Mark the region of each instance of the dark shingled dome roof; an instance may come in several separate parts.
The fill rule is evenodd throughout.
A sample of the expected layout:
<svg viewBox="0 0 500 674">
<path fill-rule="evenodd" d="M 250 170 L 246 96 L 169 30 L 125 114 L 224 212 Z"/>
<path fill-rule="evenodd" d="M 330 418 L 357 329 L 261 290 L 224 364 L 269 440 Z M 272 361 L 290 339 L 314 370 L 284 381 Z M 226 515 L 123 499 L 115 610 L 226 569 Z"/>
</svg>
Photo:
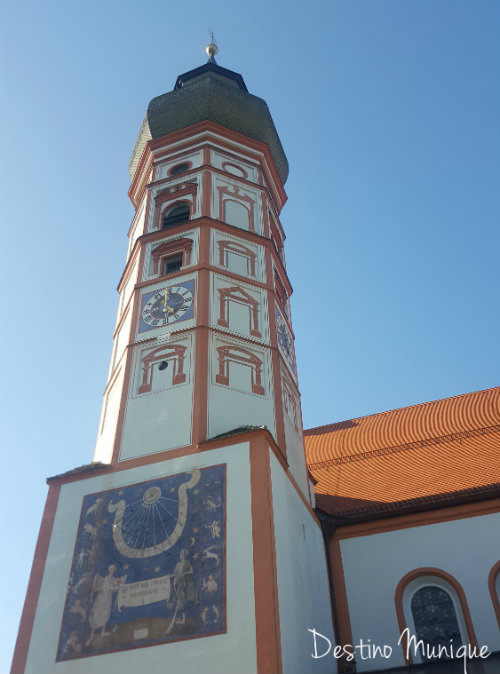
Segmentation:
<svg viewBox="0 0 500 674">
<path fill-rule="evenodd" d="M 288 175 L 288 163 L 267 105 L 264 100 L 249 93 L 241 75 L 210 62 L 202 66 L 179 76 L 173 91 L 154 98 L 149 104 L 146 115 L 140 129 L 129 165 L 129 171 L 132 179 L 139 164 L 145 147 L 148 141 L 203 121 L 210 120 L 253 139 L 263 142 L 269 147 L 279 175 L 284 185 Z"/>
</svg>

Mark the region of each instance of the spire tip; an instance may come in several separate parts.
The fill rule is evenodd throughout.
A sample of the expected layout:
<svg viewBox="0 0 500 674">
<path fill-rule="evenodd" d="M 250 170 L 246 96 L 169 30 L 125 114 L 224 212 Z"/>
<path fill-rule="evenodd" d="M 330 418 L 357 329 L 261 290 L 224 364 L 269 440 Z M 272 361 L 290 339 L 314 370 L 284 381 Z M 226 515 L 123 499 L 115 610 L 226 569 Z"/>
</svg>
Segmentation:
<svg viewBox="0 0 500 674">
<path fill-rule="evenodd" d="M 215 55 L 219 52 L 217 45 L 215 41 L 213 29 L 210 33 L 211 42 L 207 45 L 206 50 L 206 52 L 209 58 L 208 57 L 208 62 L 215 63 L 216 63 L 215 59 Z"/>
</svg>

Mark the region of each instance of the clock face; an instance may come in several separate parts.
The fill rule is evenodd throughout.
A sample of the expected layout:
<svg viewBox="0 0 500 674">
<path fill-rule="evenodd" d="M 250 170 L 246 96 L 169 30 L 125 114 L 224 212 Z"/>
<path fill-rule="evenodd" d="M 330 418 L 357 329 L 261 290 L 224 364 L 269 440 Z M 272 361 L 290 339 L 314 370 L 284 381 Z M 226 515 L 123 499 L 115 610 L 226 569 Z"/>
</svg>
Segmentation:
<svg viewBox="0 0 500 674">
<path fill-rule="evenodd" d="M 189 281 L 182 285 L 166 287 L 143 295 L 143 304 L 141 318 L 141 331 L 166 326 L 180 320 L 185 320 L 192 317 L 193 295 L 194 285 L 194 281 Z"/>
<path fill-rule="evenodd" d="M 278 339 L 279 344 L 288 357 L 291 357 L 292 353 L 292 342 L 289 334 L 284 323 L 280 323 L 277 325 Z"/>
<path fill-rule="evenodd" d="M 278 344 L 284 356 L 295 374 L 295 362 L 293 344 L 293 339 L 284 319 L 278 310 L 276 310 L 276 321 Z"/>
</svg>

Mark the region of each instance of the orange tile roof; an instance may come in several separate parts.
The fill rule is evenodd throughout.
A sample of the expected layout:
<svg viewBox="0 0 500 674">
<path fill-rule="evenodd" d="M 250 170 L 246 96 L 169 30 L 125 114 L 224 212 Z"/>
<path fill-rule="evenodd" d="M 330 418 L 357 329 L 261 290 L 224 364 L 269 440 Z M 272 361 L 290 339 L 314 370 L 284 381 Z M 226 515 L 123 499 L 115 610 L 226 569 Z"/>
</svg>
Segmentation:
<svg viewBox="0 0 500 674">
<path fill-rule="evenodd" d="M 328 513 L 341 517 L 351 518 L 361 513 L 381 511 L 392 508 L 391 504 L 420 499 L 428 501 L 431 496 L 436 502 L 445 494 L 483 490 L 488 486 L 500 482 L 500 387 L 481 391 L 306 430 L 304 436 L 308 468 L 317 482 L 315 489 L 317 506 Z"/>
</svg>

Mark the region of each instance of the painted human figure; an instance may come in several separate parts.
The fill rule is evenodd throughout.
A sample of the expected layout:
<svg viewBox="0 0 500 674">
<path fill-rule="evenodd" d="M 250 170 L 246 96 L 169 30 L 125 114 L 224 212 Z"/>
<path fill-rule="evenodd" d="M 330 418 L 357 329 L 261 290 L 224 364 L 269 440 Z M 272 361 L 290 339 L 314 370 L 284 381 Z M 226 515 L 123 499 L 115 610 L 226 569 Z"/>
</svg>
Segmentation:
<svg viewBox="0 0 500 674">
<path fill-rule="evenodd" d="M 208 593 L 212 593 L 217 591 L 218 587 L 217 582 L 212 574 L 208 575 L 208 580 L 204 578 L 202 584 L 202 589 Z"/>
<path fill-rule="evenodd" d="M 80 599 L 76 599 L 70 609 L 70 613 L 80 614 L 82 622 L 86 620 L 86 612 L 85 608 L 81 605 L 81 601 Z"/>
<path fill-rule="evenodd" d="M 87 509 L 85 517 L 86 516 L 87 517 L 93 513 L 95 514 L 96 513 L 103 508 L 104 500 L 103 498 L 97 498 L 94 504 Z"/>
<path fill-rule="evenodd" d="M 188 552 L 185 548 L 180 551 L 179 560 L 174 568 L 173 579 L 173 586 L 175 597 L 175 608 L 172 620 L 166 632 L 167 635 L 171 632 L 175 624 L 184 624 L 186 619 L 185 612 L 186 602 L 195 600 L 195 588 L 193 576 L 193 569 L 188 558 Z M 182 617 L 178 618 L 180 612 Z"/>
<path fill-rule="evenodd" d="M 114 575 L 117 567 L 113 564 L 108 567 L 108 575 L 103 578 L 97 573 L 94 579 L 93 590 L 95 594 L 89 617 L 89 623 L 91 630 L 90 636 L 85 643 L 85 646 L 89 646 L 93 639 L 96 630 L 101 629 L 101 637 L 111 634 L 105 630 L 110 617 L 112 608 L 113 594 L 119 590 L 121 583 L 125 581 L 126 576 L 117 579 Z"/>
<path fill-rule="evenodd" d="M 77 567 L 79 568 L 83 566 L 85 559 L 89 552 L 83 549 L 78 553 L 77 560 Z"/>
<path fill-rule="evenodd" d="M 63 649 L 64 654 L 69 656 L 80 653 L 82 648 L 82 644 L 78 640 L 77 631 L 72 631 L 69 637 L 64 646 L 64 651 Z"/>
</svg>

